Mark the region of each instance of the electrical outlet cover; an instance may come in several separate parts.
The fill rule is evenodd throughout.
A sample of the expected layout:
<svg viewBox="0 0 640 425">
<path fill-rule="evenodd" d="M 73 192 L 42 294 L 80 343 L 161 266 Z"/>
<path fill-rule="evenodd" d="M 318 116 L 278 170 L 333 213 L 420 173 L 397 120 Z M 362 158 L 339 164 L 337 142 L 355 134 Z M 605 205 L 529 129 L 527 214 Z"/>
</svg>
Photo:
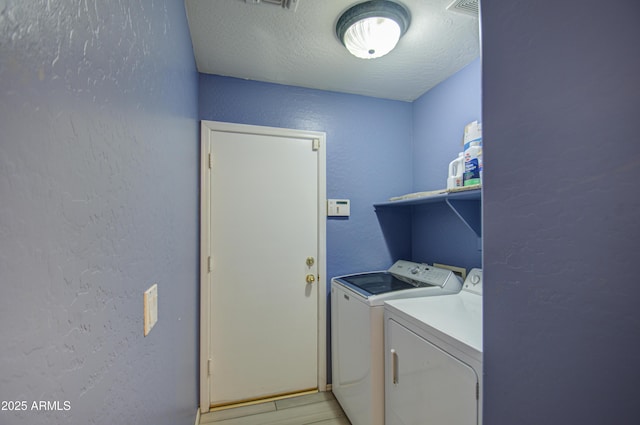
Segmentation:
<svg viewBox="0 0 640 425">
<path fill-rule="evenodd" d="M 157 284 L 153 284 L 144 294 L 144 336 L 147 336 L 153 327 L 156 323 L 158 319 L 158 288 Z"/>
</svg>

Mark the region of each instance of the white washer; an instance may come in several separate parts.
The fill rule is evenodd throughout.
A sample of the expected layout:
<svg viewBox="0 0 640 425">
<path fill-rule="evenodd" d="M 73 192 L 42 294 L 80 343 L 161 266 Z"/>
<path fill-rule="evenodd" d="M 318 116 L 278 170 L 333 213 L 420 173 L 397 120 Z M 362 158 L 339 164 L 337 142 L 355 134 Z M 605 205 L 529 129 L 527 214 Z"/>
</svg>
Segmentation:
<svg viewBox="0 0 640 425">
<path fill-rule="evenodd" d="M 461 280 L 449 270 L 432 267 L 428 265 L 399 260 L 389 270 L 357 274 L 333 278 L 331 291 L 332 391 L 353 425 L 384 425 L 384 302 L 393 299 L 415 297 L 425 297 L 458 293 L 462 286 Z"/>
<path fill-rule="evenodd" d="M 425 423 L 465 425 L 482 425 L 482 273 L 480 269 L 472 269 L 459 294 L 440 297 L 388 301 L 385 305 L 385 425 L 421 425 Z"/>
</svg>

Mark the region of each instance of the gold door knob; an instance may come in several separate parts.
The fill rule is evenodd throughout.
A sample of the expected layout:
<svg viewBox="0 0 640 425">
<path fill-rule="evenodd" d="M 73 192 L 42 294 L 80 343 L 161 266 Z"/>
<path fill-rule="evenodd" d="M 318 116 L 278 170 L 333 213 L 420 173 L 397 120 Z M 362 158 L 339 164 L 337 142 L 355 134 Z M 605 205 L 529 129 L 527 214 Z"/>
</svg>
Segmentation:
<svg viewBox="0 0 640 425">
<path fill-rule="evenodd" d="M 315 275 L 311 274 L 308 274 L 306 277 L 306 282 L 309 283 L 309 284 L 314 282 L 315 280 Z"/>
</svg>

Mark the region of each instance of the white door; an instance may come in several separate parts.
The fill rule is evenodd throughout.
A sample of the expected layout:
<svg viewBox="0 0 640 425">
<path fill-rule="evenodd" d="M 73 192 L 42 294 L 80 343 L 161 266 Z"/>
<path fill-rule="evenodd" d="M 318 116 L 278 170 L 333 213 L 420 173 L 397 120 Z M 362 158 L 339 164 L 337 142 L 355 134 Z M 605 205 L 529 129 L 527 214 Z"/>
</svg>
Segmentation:
<svg viewBox="0 0 640 425">
<path fill-rule="evenodd" d="M 392 319 L 386 319 L 385 372 L 385 425 L 421 425 L 427 423 L 453 425 L 477 425 L 479 420 L 478 413 L 478 377 L 473 368 L 447 353 Z"/>
<path fill-rule="evenodd" d="M 320 388 L 327 382 L 320 375 L 327 366 L 318 362 L 324 358 L 325 342 L 320 340 L 320 328 L 324 329 L 324 275 L 319 286 L 324 257 L 324 171 L 323 134 L 282 129 L 203 122 L 203 253 L 203 295 L 209 303 L 202 308 L 207 322 L 206 367 L 202 361 L 208 403 L 201 403 L 201 408 L 228 404 Z"/>
</svg>

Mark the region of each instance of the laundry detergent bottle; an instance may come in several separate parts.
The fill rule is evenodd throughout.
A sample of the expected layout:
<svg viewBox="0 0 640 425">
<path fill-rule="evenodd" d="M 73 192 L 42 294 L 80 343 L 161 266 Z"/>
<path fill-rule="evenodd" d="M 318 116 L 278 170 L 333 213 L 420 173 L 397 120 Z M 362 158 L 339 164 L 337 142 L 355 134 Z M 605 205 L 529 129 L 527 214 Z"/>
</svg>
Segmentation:
<svg viewBox="0 0 640 425">
<path fill-rule="evenodd" d="M 451 189 L 463 186 L 463 179 L 465 168 L 464 160 L 464 156 L 463 152 L 460 152 L 457 158 L 450 162 L 448 169 L 447 189 Z"/>
<path fill-rule="evenodd" d="M 482 146 L 481 142 L 474 142 L 476 141 L 470 143 L 468 147 L 465 149 L 464 160 L 465 167 L 464 178 L 464 186 L 479 185 L 481 184 L 482 172 Z"/>
<path fill-rule="evenodd" d="M 475 121 L 465 126 L 464 137 L 463 141 L 464 145 L 464 166 L 465 168 L 463 182 L 463 186 L 473 186 L 482 184 L 482 171 L 483 167 L 482 150 L 483 143 L 482 134 L 482 124 Z"/>
</svg>

